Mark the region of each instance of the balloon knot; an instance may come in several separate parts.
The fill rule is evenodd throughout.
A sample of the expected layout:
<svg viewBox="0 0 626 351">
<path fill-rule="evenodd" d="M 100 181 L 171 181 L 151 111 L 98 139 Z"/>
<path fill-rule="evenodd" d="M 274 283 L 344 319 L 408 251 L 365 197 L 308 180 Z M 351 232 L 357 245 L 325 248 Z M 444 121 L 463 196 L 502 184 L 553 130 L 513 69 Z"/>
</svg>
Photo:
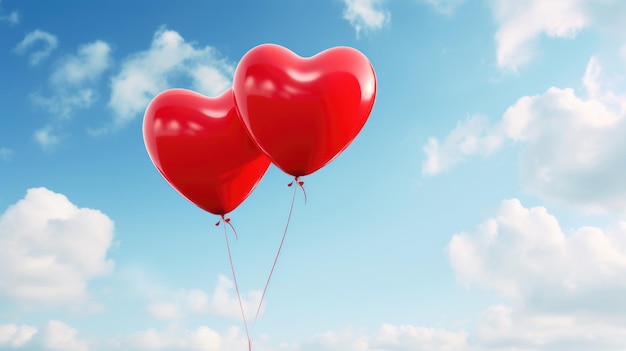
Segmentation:
<svg viewBox="0 0 626 351">
<path fill-rule="evenodd" d="M 231 219 L 227 217 L 224 216 L 226 215 L 221 215 L 221 219 L 216 223 L 215 222 L 215 226 L 219 226 L 223 221 L 224 225 L 228 224 L 231 228 L 235 236 L 235 238 L 238 242 L 238 235 L 232 223 L 231 224 Z"/>
<path fill-rule="evenodd" d="M 306 192 L 304 188 L 304 181 L 300 180 L 300 176 L 295 176 L 293 181 L 288 184 L 287 186 L 290 187 L 295 183 L 302 189 L 304 195 L 304 199 L 305 205 L 307 200 Z"/>
</svg>

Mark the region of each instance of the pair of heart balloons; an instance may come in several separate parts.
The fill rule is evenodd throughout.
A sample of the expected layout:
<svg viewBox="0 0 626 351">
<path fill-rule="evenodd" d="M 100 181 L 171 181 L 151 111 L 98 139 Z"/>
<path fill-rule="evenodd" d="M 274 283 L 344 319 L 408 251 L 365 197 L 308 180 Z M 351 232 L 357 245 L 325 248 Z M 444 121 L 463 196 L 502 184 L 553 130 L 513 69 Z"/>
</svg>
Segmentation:
<svg viewBox="0 0 626 351">
<path fill-rule="evenodd" d="M 145 113 L 143 125 L 144 141 L 151 160 L 162 175 L 180 194 L 205 211 L 222 216 L 232 211 L 248 197 L 272 163 L 288 174 L 298 178 L 315 172 L 337 157 L 355 138 L 366 122 L 373 107 L 376 93 L 376 79 L 372 65 L 362 53 L 349 47 L 337 47 L 326 50 L 310 58 L 301 58 L 286 48 L 273 44 L 263 44 L 246 53 L 236 68 L 232 88 L 215 98 L 207 97 L 189 90 L 173 89 L 162 92 L 151 101 Z"/>
</svg>

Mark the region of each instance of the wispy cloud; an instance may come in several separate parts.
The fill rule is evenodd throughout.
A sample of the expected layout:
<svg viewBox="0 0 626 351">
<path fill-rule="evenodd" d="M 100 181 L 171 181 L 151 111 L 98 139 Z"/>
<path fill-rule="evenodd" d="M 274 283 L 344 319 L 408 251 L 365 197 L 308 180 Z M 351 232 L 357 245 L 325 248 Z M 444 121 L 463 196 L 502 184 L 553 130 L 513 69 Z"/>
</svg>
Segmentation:
<svg viewBox="0 0 626 351">
<path fill-rule="evenodd" d="M 13 11 L 10 13 L 6 15 L 1 12 L 3 12 L 1 6 L 0 8 L 0 22 L 5 22 L 12 26 L 18 24 L 20 20 L 20 16 L 18 11 Z M 1 5 L 1 0 L 0 3 Z"/>
<path fill-rule="evenodd" d="M 14 151 L 8 148 L 4 147 L 0 147 L 0 159 L 7 161 L 11 159 L 14 155 Z"/>
<path fill-rule="evenodd" d="M 51 150 L 61 142 L 61 122 L 66 121 L 78 110 L 90 108 L 97 100 L 99 95 L 95 86 L 103 74 L 112 64 L 111 51 L 109 44 L 100 40 L 82 45 L 78 49 L 76 54 L 66 55 L 57 62 L 48 80 L 48 90 L 44 92 L 39 91 L 32 94 L 31 98 L 34 104 L 42 107 L 56 117 L 48 125 L 39 129 L 34 132 L 34 139 L 44 150 Z"/>
<path fill-rule="evenodd" d="M 36 50 L 30 54 L 29 61 L 31 65 L 37 65 L 51 54 L 58 46 L 58 41 L 57 37 L 47 32 L 37 29 L 27 34 L 23 40 L 14 48 L 14 52 L 20 55 L 25 54 L 28 49 L 34 46 L 38 42 L 42 43 L 43 47 Z"/>
<path fill-rule="evenodd" d="M 454 130 L 450 132 L 443 142 L 439 142 L 436 138 L 429 138 L 428 143 L 422 148 L 426 155 L 426 159 L 422 166 L 422 173 L 425 175 L 434 175 L 445 171 L 464 161 L 468 156 L 478 154 L 486 156 L 499 149 L 502 144 L 504 137 L 492 129 L 487 118 L 481 115 L 472 115 L 464 121 L 458 122 Z"/>
<path fill-rule="evenodd" d="M 114 111 L 113 127 L 121 127 L 142 114 L 151 99 L 160 92 L 171 87 L 176 82 L 182 79 L 190 80 L 193 88 L 201 93 L 211 96 L 217 96 L 229 87 L 235 67 L 232 63 L 219 57 L 218 52 L 210 46 L 198 47 L 193 43 L 186 42 L 181 35 L 172 30 L 160 29 L 155 34 L 151 45 L 149 49 L 129 56 L 122 65 L 120 72 L 111 79 L 111 95 L 108 106 Z"/>
<path fill-rule="evenodd" d="M 51 125 L 46 126 L 37 130 L 33 133 L 33 140 L 40 145 L 43 150 L 49 151 L 55 148 L 61 141 L 61 137 L 59 136 Z"/>
<path fill-rule="evenodd" d="M 79 47 L 77 54 L 64 57 L 58 62 L 49 80 L 49 86 L 52 93 L 47 96 L 37 93 L 32 96 L 34 102 L 44 107 L 51 113 L 63 118 L 69 117 L 75 109 L 84 109 L 90 107 L 97 98 L 97 92 L 93 87 L 100 77 L 111 66 L 111 48 L 106 42 L 96 41 Z"/>
<path fill-rule="evenodd" d="M 517 72 L 520 67 L 529 62 L 535 57 L 537 50 L 537 42 L 542 35 L 552 38 L 575 38 L 584 28 L 596 28 L 600 30 L 618 34 L 623 32 L 623 24 L 626 19 L 626 3 L 619 1 L 606 1 L 584 0 L 577 1 L 563 0 L 544 1 L 540 0 L 521 0 L 517 1 L 501 0 L 490 0 L 489 3 L 498 27 L 495 37 L 497 48 L 496 54 L 498 66 L 504 69 Z"/>
<path fill-rule="evenodd" d="M 383 8 L 384 0 L 343 0 L 346 7 L 343 13 L 343 18 L 348 21 L 356 30 L 357 37 L 359 37 L 362 31 L 369 31 L 380 30 L 391 21 L 391 14 Z"/>
<path fill-rule="evenodd" d="M 449 15 L 453 14 L 458 7 L 467 0 L 418 0 L 419 2 L 423 2 L 428 4 L 434 8 L 438 12 L 444 15 Z"/>
</svg>

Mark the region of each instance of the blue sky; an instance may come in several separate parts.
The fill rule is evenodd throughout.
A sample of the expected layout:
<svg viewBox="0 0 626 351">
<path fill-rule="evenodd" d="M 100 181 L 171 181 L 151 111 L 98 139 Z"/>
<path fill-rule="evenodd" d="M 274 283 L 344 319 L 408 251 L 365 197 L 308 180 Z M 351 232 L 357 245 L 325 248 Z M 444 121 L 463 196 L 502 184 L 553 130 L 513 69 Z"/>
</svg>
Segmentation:
<svg viewBox="0 0 626 351">
<path fill-rule="evenodd" d="M 146 154 L 141 131 L 143 112 L 155 94 L 172 87 L 192 89 L 213 97 L 230 87 L 236 64 L 249 49 L 264 42 L 282 45 L 305 57 L 338 45 L 352 46 L 368 56 L 377 74 L 377 101 L 366 125 L 350 147 L 329 165 L 304 179 L 308 197 L 306 206 L 298 196 L 288 236 L 254 333 L 254 350 L 349 351 L 416 350 L 626 350 L 626 170 L 626 6 L 622 1 L 564 0 L 319 0 L 140 2 L 99 1 L 33 2 L 2 0 L 0 7 L 0 335 L 1 350 L 246 350 L 246 344 L 221 227 L 213 226 L 217 219 L 186 201 L 162 179 Z M 250 197 L 230 215 L 241 239 L 232 247 L 242 296 L 249 316 L 258 300 L 281 237 L 291 200 L 290 178 L 272 166 Z"/>
</svg>

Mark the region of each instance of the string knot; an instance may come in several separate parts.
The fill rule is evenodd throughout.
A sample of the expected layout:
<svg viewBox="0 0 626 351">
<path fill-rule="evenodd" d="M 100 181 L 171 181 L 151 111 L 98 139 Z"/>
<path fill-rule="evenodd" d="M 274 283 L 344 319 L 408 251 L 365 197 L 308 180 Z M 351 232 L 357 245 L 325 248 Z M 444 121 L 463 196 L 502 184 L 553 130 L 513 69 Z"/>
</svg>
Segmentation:
<svg viewBox="0 0 626 351">
<path fill-rule="evenodd" d="M 304 197 L 304 201 L 306 206 L 307 198 L 306 191 L 304 187 L 304 181 L 300 180 L 300 176 L 295 176 L 293 181 L 288 184 L 287 186 L 290 187 L 296 183 L 302 190 Z"/>
<path fill-rule="evenodd" d="M 236 231 L 234 227 L 231 223 L 231 219 L 222 214 L 220 220 L 219 219 L 217 223 L 215 223 L 215 226 L 219 226 L 220 223 L 224 222 L 224 223 L 229 225 L 233 231 L 234 234 L 237 241 L 238 241 L 238 236 Z"/>
</svg>

